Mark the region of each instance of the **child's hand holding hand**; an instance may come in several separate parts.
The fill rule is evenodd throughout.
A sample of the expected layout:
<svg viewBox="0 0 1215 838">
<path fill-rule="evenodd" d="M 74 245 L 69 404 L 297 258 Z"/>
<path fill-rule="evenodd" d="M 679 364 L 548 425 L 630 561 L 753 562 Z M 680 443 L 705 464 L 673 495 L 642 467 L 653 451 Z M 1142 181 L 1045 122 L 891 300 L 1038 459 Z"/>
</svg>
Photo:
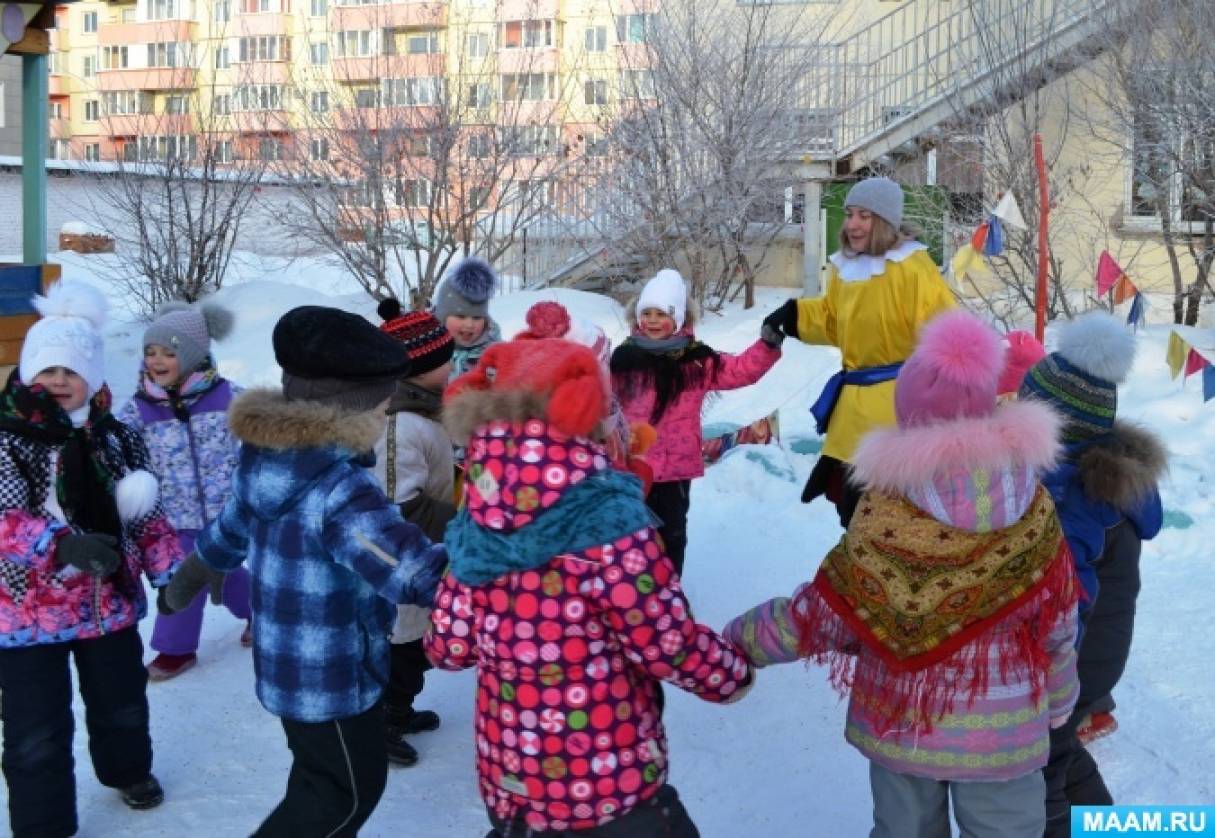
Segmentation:
<svg viewBox="0 0 1215 838">
<path fill-rule="evenodd" d="M 118 539 L 111 535 L 100 533 L 71 533 L 61 538 L 56 545 L 56 557 L 61 564 L 72 566 L 81 571 L 100 578 L 108 576 L 117 569 L 121 560 L 118 550 Z"/>
</svg>

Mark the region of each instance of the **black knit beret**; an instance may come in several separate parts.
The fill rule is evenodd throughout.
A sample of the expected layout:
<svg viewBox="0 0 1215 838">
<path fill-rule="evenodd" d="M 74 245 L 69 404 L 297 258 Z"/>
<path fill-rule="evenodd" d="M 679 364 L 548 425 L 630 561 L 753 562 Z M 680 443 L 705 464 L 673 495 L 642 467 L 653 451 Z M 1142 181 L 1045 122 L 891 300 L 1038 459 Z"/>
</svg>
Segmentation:
<svg viewBox="0 0 1215 838">
<path fill-rule="evenodd" d="M 293 377 L 313 379 L 397 379 L 410 375 L 410 361 L 402 344 L 385 334 L 363 317 L 334 308 L 318 306 L 301 306 L 287 312 L 274 327 L 272 341 L 276 360 L 285 374 Z"/>
</svg>

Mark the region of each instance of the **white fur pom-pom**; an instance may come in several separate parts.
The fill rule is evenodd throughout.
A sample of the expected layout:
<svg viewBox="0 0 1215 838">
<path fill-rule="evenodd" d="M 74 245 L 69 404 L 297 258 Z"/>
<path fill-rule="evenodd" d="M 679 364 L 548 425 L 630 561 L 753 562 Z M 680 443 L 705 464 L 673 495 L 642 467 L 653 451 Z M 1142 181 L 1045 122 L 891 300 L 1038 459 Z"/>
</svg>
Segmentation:
<svg viewBox="0 0 1215 838">
<path fill-rule="evenodd" d="M 89 321 L 94 328 L 100 330 L 105 324 L 108 305 L 105 299 L 99 291 L 91 286 L 83 283 L 65 280 L 51 285 L 44 296 L 35 296 L 32 301 L 38 312 L 44 317 L 77 317 Z"/>
<path fill-rule="evenodd" d="M 1136 349 L 1135 336 L 1121 319 L 1105 311 L 1091 311 L 1060 327 L 1058 339 L 1058 352 L 1070 364 L 1099 379 L 1116 384 L 1124 382 L 1133 365 Z"/>
<path fill-rule="evenodd" d="M 121 478 L 116 485 L 116 502 L 120 517 L 126 524 L 140 519 L 152 512 L 156 505 L 159 495 L 159 486 L 156 476 L 145 470 L 136 470 Z"/>
</svg>

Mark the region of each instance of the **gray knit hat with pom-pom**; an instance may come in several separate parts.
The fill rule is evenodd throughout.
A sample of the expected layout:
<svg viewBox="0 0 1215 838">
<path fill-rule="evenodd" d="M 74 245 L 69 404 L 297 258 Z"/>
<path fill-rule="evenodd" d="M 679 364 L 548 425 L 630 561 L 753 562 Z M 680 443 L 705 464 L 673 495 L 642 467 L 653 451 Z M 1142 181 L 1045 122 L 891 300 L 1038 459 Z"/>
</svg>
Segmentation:
<svg viewBox="0 0 1215 838">
<path fill-rule="evenodd" d="M 432 307 L 433 313 L 440 322 L 445 324 L 446 318 L 453 315 L 489 317 L 488 302 L 498 284 L 498 276 L 487 262 L 475 257 L 465 259 L 446 275 L 436 291 Z"/>
<path fill-rule="evenodd" d="M 230 311 L 210 301 L 196 306 L 181 302 L 169 302 L 158 310 L 152 323 L 145 332 L 142 346 L 160 345 L 174 352 L 178 358 L 180 374 L 184 377 L 199 367 L 210 353 L 212 340 L 221 340 L 230 333 L 234 318 Z"/>
</svg>

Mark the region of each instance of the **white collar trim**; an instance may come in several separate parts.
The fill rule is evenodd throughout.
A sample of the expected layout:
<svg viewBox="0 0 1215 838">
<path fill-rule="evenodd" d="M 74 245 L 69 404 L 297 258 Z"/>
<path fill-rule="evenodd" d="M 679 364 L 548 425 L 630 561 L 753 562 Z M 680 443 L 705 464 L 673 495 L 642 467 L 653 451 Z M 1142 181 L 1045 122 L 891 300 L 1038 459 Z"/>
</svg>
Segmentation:
<svg viewBox="0 0 1215 838">
<path fill-rule="evenodd" d="M 906 240 L 880 257 L 868 254 L 860 254 L 852 256 L 845 255 L 842 249 L 838 250 L 829 257 L 829 261 L 835 266 L 840 279 L 845 282 L 862 281 L 883 273 L 887 262 L 902 262 L 916 252 L 927 250 L 927 246 L 920 242 L 912 240 Z"/>
</svg>

